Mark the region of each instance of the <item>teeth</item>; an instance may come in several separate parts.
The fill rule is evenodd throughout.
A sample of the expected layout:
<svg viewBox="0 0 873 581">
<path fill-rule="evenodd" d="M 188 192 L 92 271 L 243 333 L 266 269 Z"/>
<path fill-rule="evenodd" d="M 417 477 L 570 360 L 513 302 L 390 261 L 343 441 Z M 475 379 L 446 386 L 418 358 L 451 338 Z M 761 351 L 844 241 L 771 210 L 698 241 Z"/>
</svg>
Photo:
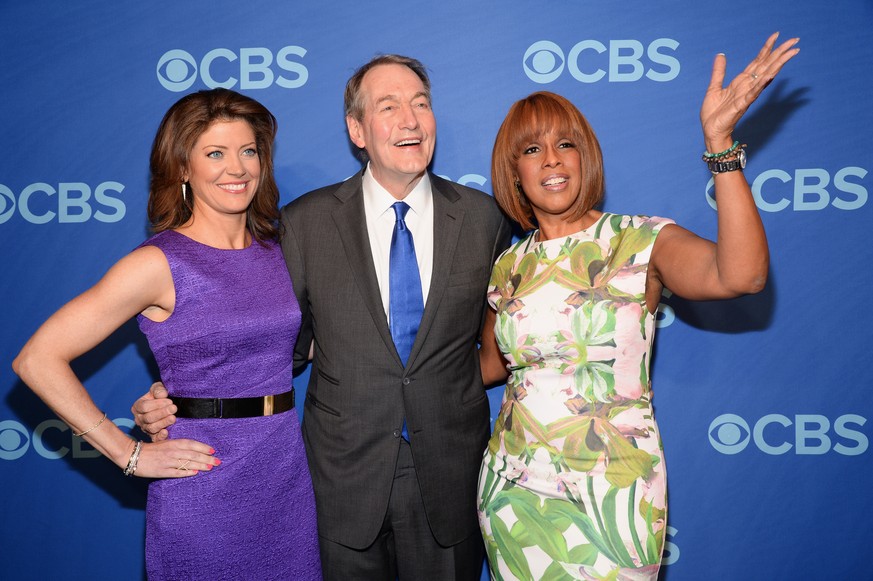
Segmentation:
<svg viewBox="0 0 873 581">
<path fill-rule="evenodd" d="M 560 177 L 555 177 L 545 181 L 544 184 L 545 186 L 549 186 L 561 184 L 567 182 L 566 178 Z"/>
<path fill-rule="evenodd" d="M 401 141 L 396 144 L 398 146 L 413 145 L 417 145 L 421 143 L 421 139 L 408 139 L 410 140 L 405 140 Z"/>
<path fill-rule="evenodd" d="M 224 184 L 220 186 L 224 189 L 232 191 L 240 191 L 246 188 L 246 184 Z"/>
</svg>

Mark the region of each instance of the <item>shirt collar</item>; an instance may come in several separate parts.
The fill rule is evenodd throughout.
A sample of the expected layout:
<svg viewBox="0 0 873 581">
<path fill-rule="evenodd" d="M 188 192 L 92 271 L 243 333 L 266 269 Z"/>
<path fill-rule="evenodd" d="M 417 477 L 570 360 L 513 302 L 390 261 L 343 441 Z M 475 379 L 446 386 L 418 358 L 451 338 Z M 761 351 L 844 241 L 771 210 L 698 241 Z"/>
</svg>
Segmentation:
<svg viewBox="0 0 873 581">
<path fill-rule="evenodd" d="M 362 185 L 363 193 L 369 205 L 373 210 L 375 216 L 380 216 L 386 212 L 391 211 L 391 206 L 398 201 L 372 177 L 369 162 L 362 178 Z M 402 200 L 410 206 L 411 211 L 418 215 L 422 215 L 431 206 L 431 184 L 428 172 L 425 173 L 410 193 Z"/>
</svg>

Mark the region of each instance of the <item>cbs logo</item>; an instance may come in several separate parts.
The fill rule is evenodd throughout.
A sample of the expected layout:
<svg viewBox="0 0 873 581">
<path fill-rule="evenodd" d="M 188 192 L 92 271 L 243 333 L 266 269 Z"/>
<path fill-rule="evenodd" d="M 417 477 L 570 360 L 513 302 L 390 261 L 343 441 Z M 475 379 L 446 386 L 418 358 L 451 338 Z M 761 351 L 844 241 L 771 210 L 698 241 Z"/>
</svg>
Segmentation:
<svg viewBox="0 0 873 581">
<path fill-rule="evenodd" d="M 85 442 L 82 438 L 74 437 L 68 426 L 62 421 L 55 419 L 51 419 L 41 422 L 31 433 L 29 429 L 19 422 L 12 420 L 0 421 L 0 460 L 17 460 L 26 454 L 31 447 L 40 456 L 46 459 L 53 460 L 62 458 L 71 453 L 73 458 L 92 458 L 99 457 L 100 453 Z M 118 426 L 131 429 L 135 426 L 130 418 L 118 418 L 112 421 Z"/>
<path fill-rule="evenodd" d="M 823 168 L 796 169 L 793 176 L 780 169 L 771 169 L 759 174 L 751 184 L 751 188 L 756 204 L 762 211 L 777 212 L 790 208 L 795 211 L 809 211 L 822 210 L 830 206 L 842 210 L 857 210 L 864 206 L 868 199 L 868 190 L 861 181 L 867 176 L 868 171 L 860 167 L 849 166 L 838 170 L 833 176 Z M 706 200 L 712 208 L 716 210 L 716 202 L 714 194 L 714 179 L 710 178 L 706 188 Z"/>
<path fill-rule="evenodd" d="M 29 223 L 36 224 L 43 224 L 56 220 L 61 223 L 81 223 L 92 219 L 106 223 L 117 222 L 124 218 L 126 211 L 125 203 L 116 195 L 122 193 L 126 186 L 116 181 L 105 181 L 93 188 L 86 183 L 78 182 L 61 182 L 55 187 L 46 183 L 40 182 L 29 184 L 17 195 L 7 186 L 0 184 L 0 224 L 8 222 L 16 212 Z"/>
<path fill-rule="evenodd" d="M 165 89 L 175 92 L 181 92 L 190 88 L 199 77 L 208 88 L 233 88 L 238 85 L 242 90 L 264 89 L 274 85 L 290 89 L 302 87 L 308 80 L 308 68 L 296 59 L 306 56 L 307 50 L 299 46 L 285 46 L 274 55 L 270 49 L 262 47 L 244 48 L 239 49 L 238 54 L 226 48 L 218 48 L 208 51 L 198 62 L 191 53 L 180 49 L 169 50 L 160 57 L 156 69 L 158 80 Z"/>
<path fill-rule="evenodd" d="M 487 181 L 487 178 L 479 174 L 471 173 L 462 175 L 458 180 L 453 180 L 449 177 L 444 175 L 438 175 L 442 178 L 466 186 L 476 188 L 482 188 Z"/>
<path fill-rule="evenodd" d="M 792 419 L 781 414 L 768 414 L 757 420 L 752 428 L 741 416 L 733 414 L 723 414 L 712 420 L 708 430 L 710 444 L 720 453 L 730 455 L 741 453 L 752 441 L 760 451 L 770 455 L 783 455 L 793 449 L 796 455 L 821 455 L 831 451 L 846 456 L 856 456 L 864 453 L 868 447 L 868 436 L 852 426 L 863 427 L 867 418 L 854 414 L 840 415 L 832 424 L 826 416 L 815 414 L 798 414 Z"/>
<path fill-rule="evenodd" d="M 632 82 L 641 80 L 644 76 L 652 81 L 663 82 L 673 80 L 678 76 L 681 66 L 674 54 L 679 45 L 677 40 L 659 37 L 645 46 L 640 40 L 609 40 L 608 45 L 596 40 L 583 40 L 572 46 L 566 56 L 563 49 L 552 41 L 542 40 L 530 45 L 523 56 L 523 66 L 526 76 L 538 84 L 547 84 L 556 81 L 566 68 L 574 79 L 583 83 L 594 83 L 606 78 L 610 82 Z"/>
</svg>

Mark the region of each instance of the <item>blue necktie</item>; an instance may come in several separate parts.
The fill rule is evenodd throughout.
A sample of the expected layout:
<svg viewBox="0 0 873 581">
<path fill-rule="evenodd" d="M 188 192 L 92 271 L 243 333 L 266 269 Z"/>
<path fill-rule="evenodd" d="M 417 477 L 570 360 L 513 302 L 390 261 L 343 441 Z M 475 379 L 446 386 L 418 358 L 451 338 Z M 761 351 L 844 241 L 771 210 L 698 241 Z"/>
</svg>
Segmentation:
<svg viewBox="0 0 873 581">
<path fill-rule="evenodd" d="M 423 312 L 423 303 L 420 278 L 412 235 L 408 229 L 404 220 L 409 207 L 405 202 L 397 202 L 391 206 L 395 212 L 396 220 L 390 248 L 389 283 L 389 314 L 391 335 L 400 358 L 405 367 L 416 336 Z M 401 432 L 404 439 L 409 441 L 407 426 L 404 418 Z"/>
<path fill-rule="evenodd" d="M 408 359 L 416 336 L 423 312 L 423 305 L 420 275 L 416 258 L 413 238 L 404 220 L 409 207 L 405 202 L 396 202 L 392 207 L 396 216 L 396 220 L 390 248 L 389 285 L 389 314 L 391 335 L 398 353 L 404 366 Z"/>
</svg>

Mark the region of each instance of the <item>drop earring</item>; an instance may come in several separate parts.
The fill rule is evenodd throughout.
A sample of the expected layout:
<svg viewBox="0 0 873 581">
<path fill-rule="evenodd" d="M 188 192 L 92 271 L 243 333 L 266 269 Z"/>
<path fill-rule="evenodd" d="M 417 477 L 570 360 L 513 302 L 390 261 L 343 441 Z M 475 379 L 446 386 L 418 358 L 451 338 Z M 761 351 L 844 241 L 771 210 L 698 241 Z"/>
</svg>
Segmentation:
<svg viewBox="0 0 873 581">
<path fill-rule="evenodd" d="M 181 185 L 181 190 L 183 201 L 183 203 L 187 203 L 186 188 L 186 184 L 184 181 Z"/>
</svg>

